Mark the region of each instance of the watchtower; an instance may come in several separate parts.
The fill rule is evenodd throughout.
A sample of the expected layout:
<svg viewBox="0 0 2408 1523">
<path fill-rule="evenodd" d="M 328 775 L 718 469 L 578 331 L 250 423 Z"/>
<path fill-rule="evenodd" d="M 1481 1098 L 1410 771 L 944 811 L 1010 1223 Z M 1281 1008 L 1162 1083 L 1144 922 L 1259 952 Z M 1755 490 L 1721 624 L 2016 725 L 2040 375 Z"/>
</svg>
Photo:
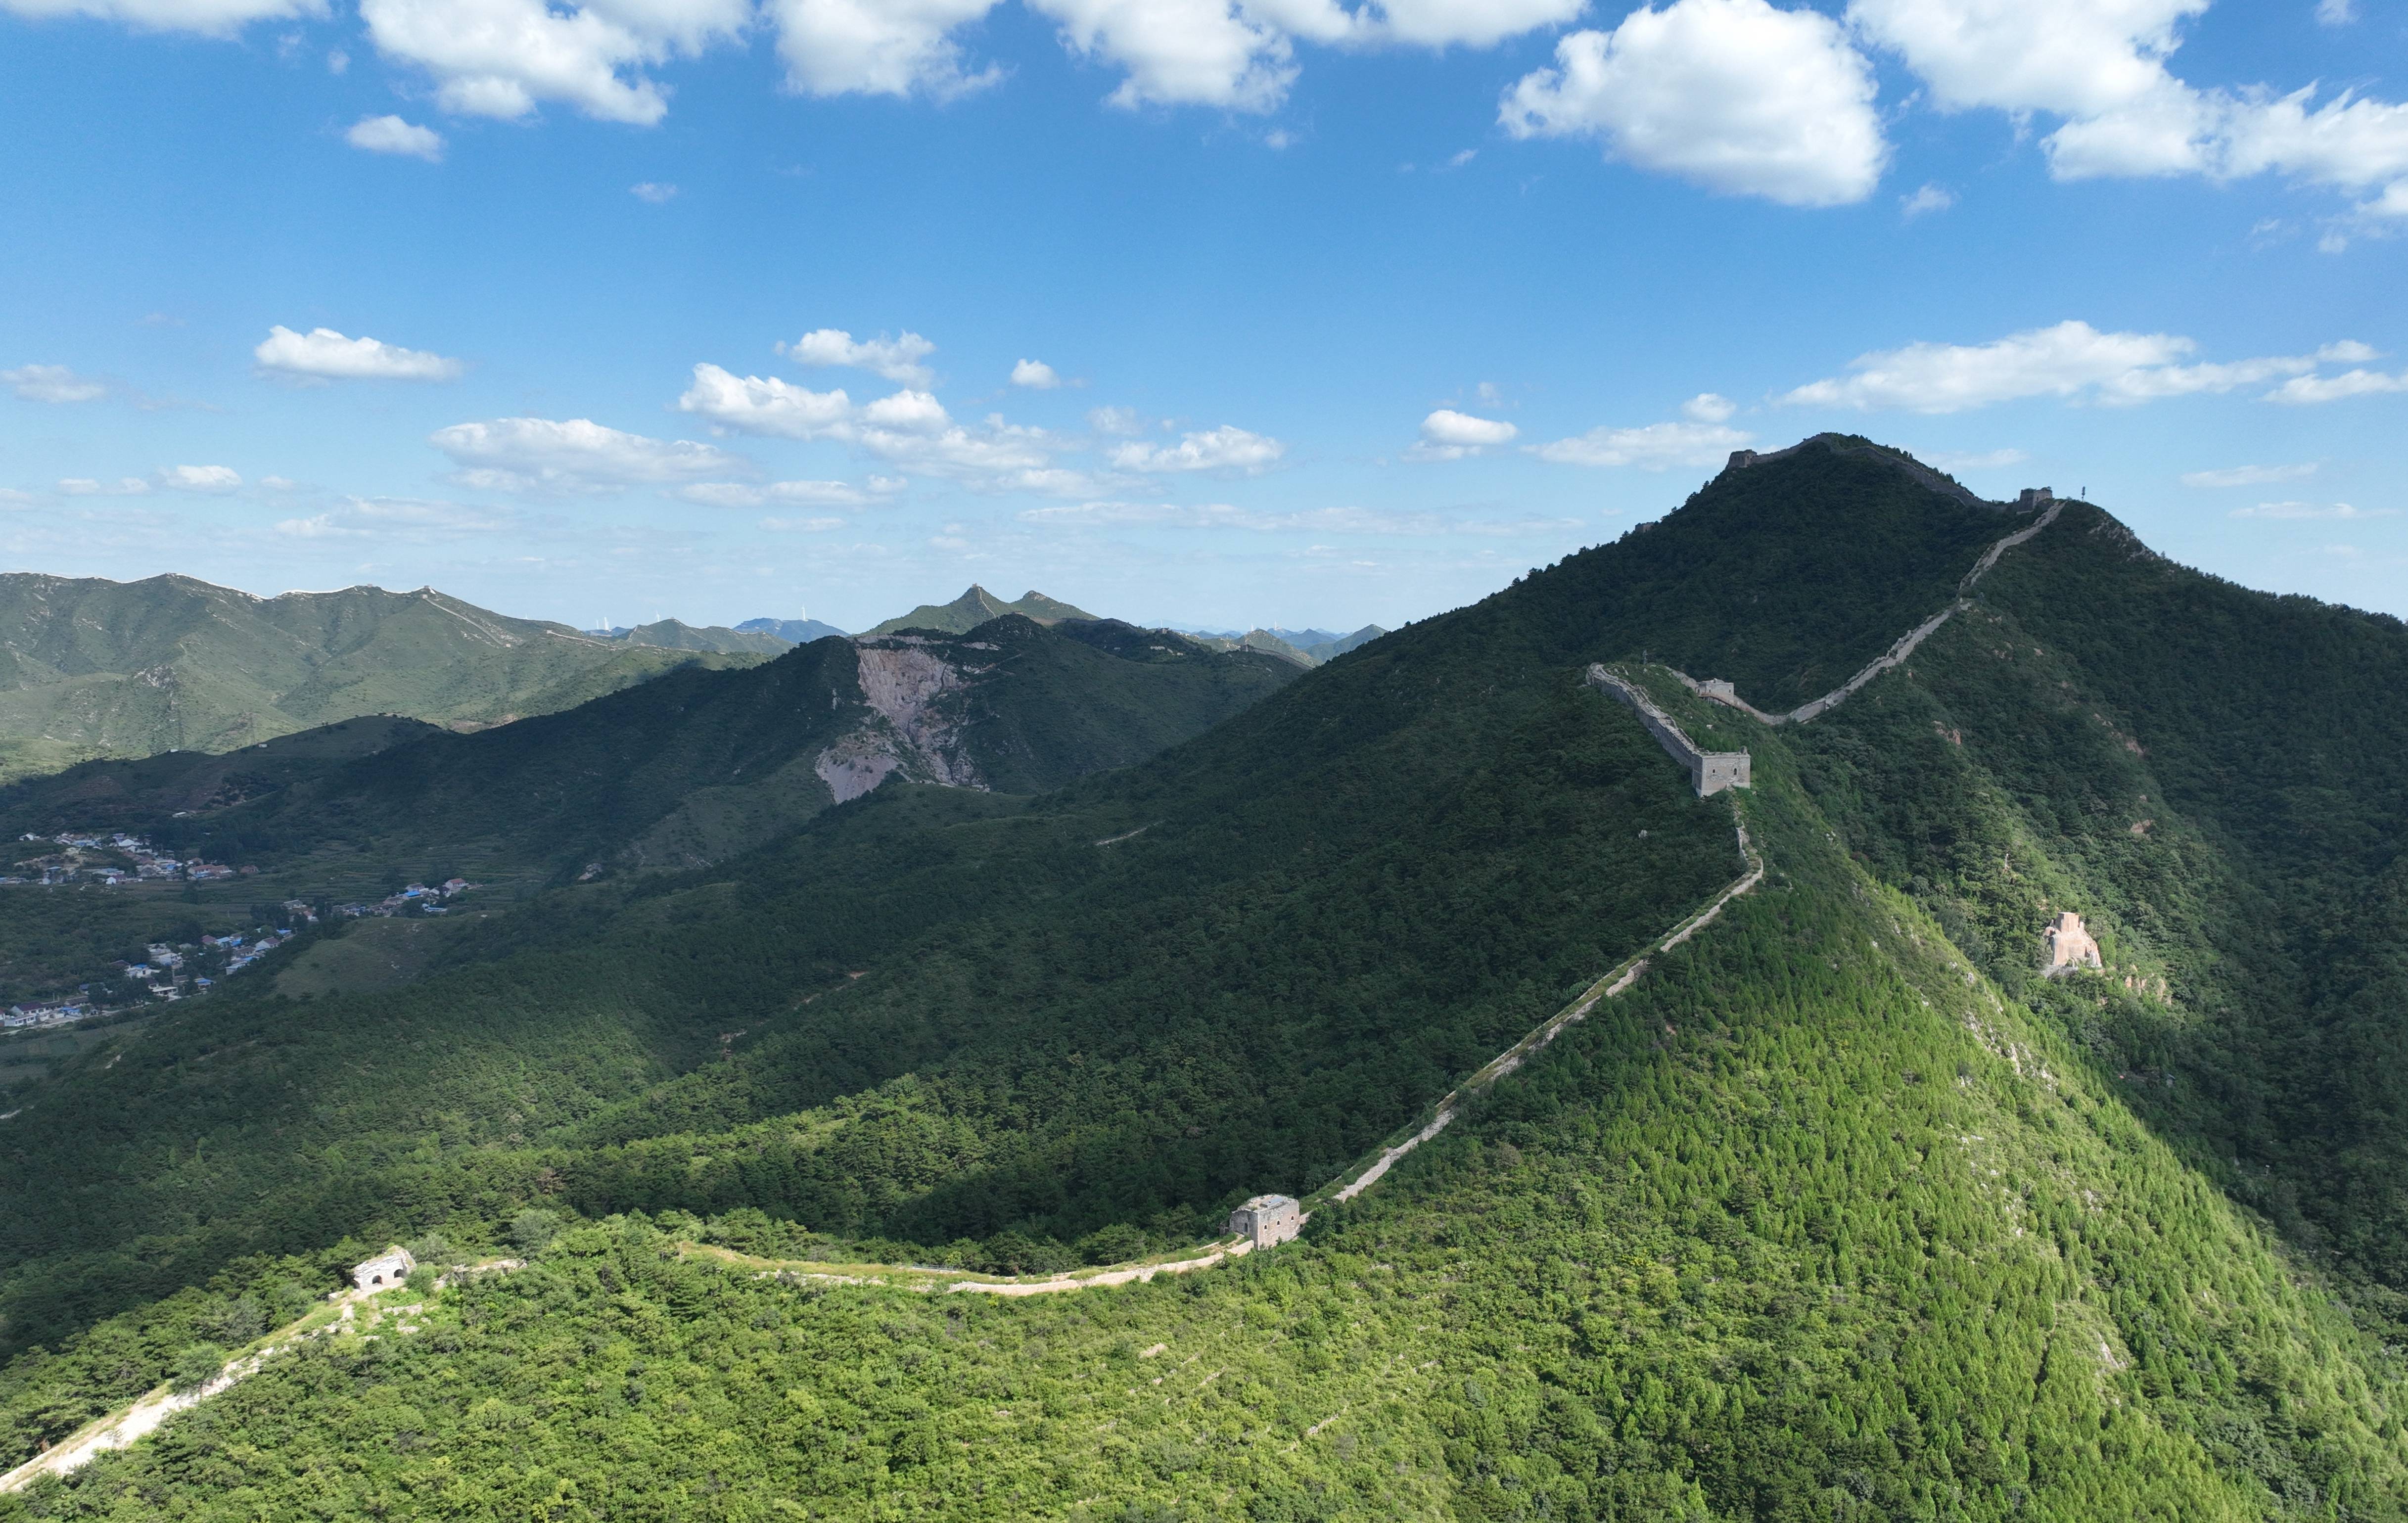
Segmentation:
<svg viewBox="0 0 2408 1523">
<path fill-rule="evenodd" d="M 1253 1248 L 1261 1249 L 1296 1238 L 1302 1228 L 1302 1214 L 1299 1202 L 1284 1195 L 1269 1194 L 1251 1198 L 1231 1214 L 1226 1229 L 1247 1239 Z"/>
</svg>

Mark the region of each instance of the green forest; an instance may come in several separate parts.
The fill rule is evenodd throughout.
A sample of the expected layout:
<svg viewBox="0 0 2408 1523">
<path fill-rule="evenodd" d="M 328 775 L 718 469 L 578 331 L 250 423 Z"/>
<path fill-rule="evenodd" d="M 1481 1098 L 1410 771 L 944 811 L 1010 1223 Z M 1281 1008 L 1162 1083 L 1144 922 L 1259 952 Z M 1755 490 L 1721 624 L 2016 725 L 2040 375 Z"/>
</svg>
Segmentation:
<svg viewBox="0 0 2408 1523">
<path fill-rule="evenodd" d="M 2401 1104 L 2382 1081 L 2407 1010 L 2398 717 L 2360 699 L 2408 685 L 2408 631 L 2396 621 L 2243 591 L 2156 558 L 2103 512 L 2078 505 L 1998 568 L 1915 658 L 1810 726 L 1770 728 L 1684 692 L 1666 665 L 1782 708 L 1828 689 L 1946 601 L 1982 547 L 2030 521 L 1944 495 L 1866 441 L 1838 440 L 1724 477 L 1659 523 L 1342 656 L 1136 764 L 990 793 L 896 781 L 711 866 L 561 884 L 448 932 L 414 983 L 294 997 L 265 980 L 94 1045 L 34 1087 L 0 1139 L 0 1467 L 326 1306 L 351 1262 L 392 1242 L 485 1272 L 390 1291 L 129 1449 L 0 1498 L 0 1516 L 2005 1519 L 2406 1517 Z M 1153 1284 L 1015 1298 L 867 1284 L 901 1262 L 1025 1275 L 1190 1249 L 1252 1193 L 1312 1194 L 1425 1118 L 1430 1101 L 1701 905 L 1738 873 L 1743 822 L 1769 876 L 1350 1204 L 1317 1200 L 1303 1242 Z M 1629 712 L 1580 685 L 1586 660 L 1627 661 L 1701 744 L 1753 752 L 1755 786 L 1702 801 Z M 2039 927 L 2071 908 L 2100 936 L 2102 970 L 2040 978 Z M 1045 692 L 1080 701 L 1075 656 Z"/>
</svg>

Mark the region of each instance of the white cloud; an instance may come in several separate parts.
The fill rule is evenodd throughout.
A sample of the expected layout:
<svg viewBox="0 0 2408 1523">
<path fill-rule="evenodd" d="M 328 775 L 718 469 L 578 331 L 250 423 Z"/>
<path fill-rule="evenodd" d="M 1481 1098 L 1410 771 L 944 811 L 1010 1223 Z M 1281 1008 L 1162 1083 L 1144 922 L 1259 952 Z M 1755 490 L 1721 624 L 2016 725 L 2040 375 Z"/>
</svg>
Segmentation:
<svg viewBox="0 0 2408 1523">
<path fill-rule="evenodd" d="M 298 481 L 278 475 L 269 475 L 259 479 L 257 484 L 264 489 L 279 492 L 295 490 L 299 485 Z"/>
<path fill-rule="evenodd" d="M 1091 409 L 1085 416 L 1088 426 L 1098 434 L 1124 438 L 1134 437 L 1143 432 L 1145 423 L 1133 408 L 1107 405 Z"/>
<path fill-rule="evenodd" d="M 147 494 L 150 489 L 150 482 L 138 478 L 127 477 L 111 483 L 92 479 L 75 478 L 61 479 L 57 483 L 57 492 L 66 496 L 138 496 Z"/>
<path fill-rule="evenodd" d="M 913 433 L 929 433 L 946 428 L 952 423 L 948 412 L 933 395 L 923 391 L 907 389 L 871 402 L 861 409 L 860 417 L 868 430 L 896 430 Z"/>
<path fill-rule="evenodd" d="M 189 32 L 210 36 L 230 36 L 253 22 L 323 16 L 327 10 L 322 0 L 0 0 L 0 9 L 37 21 L 75 15 L 121 22 L 139 30 Z"/>
<path fill-rule="evenodd" d="M 1533 447 L 1530 452 L 1553 463 L 1595 467 L 1636 467 L 1657 470 L 1679 465 L 1720 465 L 1731 451 L 1749 445 L 1755 436 L 1716 423 L 1668 422 L 1632 428 L 1600 427 L 1581 435 Z"/>
<path fill-rule="evenodd" d="M 459 360 L 392 345 L 366 337 L 354 338 L 321 326 L 305 335 L 277 324 L 253 352 L 255 362 L 265 370 L 314 379 L 439 381 L 456 380 L 466 368 Z"/>
<path fill-rule="evenodd" d="M 645 181 L 630 186 L 630 194 L 653 205 L 664 205 L 679 194 L 679 187 L 671 183 Z"/>
<path fill-rule="evenodd" d="M 2408 392 L 2408 370 L 2395 375 L 2361 368 L 2356 368 L 2331 377 L 2300 375 L 2265 395 L 2267 400 L 2294 405 L 2318 404 L 2365 395 Z"/>
<path fill-rule="evenodd" d="M 2381 191 L 2358 209 L 2371 217 L 2408 212 L 2408 107 L 2357 98 L 2348 91 L 2315 108 L 2314 86 L 2283 95 L 2264 86 L 2200 91 L 2171 74 L 2166 63 L 2180 45 L 2180 26 L 2207 8 L 2207 0 L 1852 0 L 1847 20 L 1868 39 L 1902 56 L 1943 109 L 1995 108 L 2021 118 L 2038 110 L 2066 119 L 2042 144 L 2057 179 L 2196 174 L 2223 179 L 2277 171 L 2350 192 Z M 2319 20 L 2346 19 L 2347 0 L 2322 0 Z"/>
<path fill-rule="evenodd" d="M 1108 100 L 1125 108 L 1145 105 L 1198 105 L 1261 113 L 1279 107 L 1297 73 L 1289 36 L 1229 0 L 1027 0 L 1032 7 L 1058 23 L 1063 43 L 1073 51 L 1120 67 L 1126 75 Z M 1285 5 L 1274 8 L 1294 12 L 1291 20 L 1312 21 L 1336 7 Z"/>
<path fill-rule="evenodd" d="M 1680 409 L 1684 417 L 1694 422 L 1715 424 L 1723 423 L 1736 413 L 1736 406 L 1724 396 L 1711 392 L 1700 394 L 1683 404 Z"/>
<path fill-rule="evenodd" d="M 2276 483 L 2311 477 L 2319 468 L 2316 462 L 2272 466 L 2253 465 L 2185 473 L 2179 478 L 2184 484 L 2197 488 L 2226 488 Z"/>
<path fill-rule="evenodd" d="M 1055 389 L 1062 384 L 1059 377 L 1051 366 L 1041 362 L 1024 358 L 1016 362 L 1010 378 L 1011 384 L 1023 388 L 1045 390 Z"/>
<path fill-rule="evenodd" d="M 785 518 L 763 517 L 757 524 L 760 528 L 775 532 L 824 532 L 844 526 L 847 520 L 836 517 Z"/>
<path fill-rule="evenodd" d="M 1518 436 L 1518 427 L 1508 422 L 1484 419 L 1449 409 L 1440 409 L 1429 413 L 1420 424 L 1420 438 L 1407 453 L 1412 459 L 1455 460 L 1482 453 L 1488 448 L 1508 443 Z"/>
<path fill-rule="evenodd" d="M 873 480 L 870 491 L 835 481 L 797 481 L 776 482 L 762 486 L 738 482 L 697 483 L 679 489 L 677 496 L 685 500 L 708 506 L 748 510 L 772 504 L 801 506 L 866 506 L 902 483 L 880 477 Z"/>
<path fill-rule="evenodd" d="M 1557 44 L 1555 66 L 1526 75 L 1504 96 L 1499 120 L 1516 137 L 1592 136 L 1603 138 L 1609 154 L 1643 168 L 1676 174 L 1722 192 L 1758 195 L 1789 206 L 1829 206 L 1861 201 L 1876 185 L 1889 154 L 1873 105 L 1876 87 L 1871 68 L 1833 22 L 1812 10 L 1781 11 L 1760 0 L 1676 0 L 1665 8 L 1635 10 L 1612 34 L 1590 29 L 1567 36 Z"/>
<path fill-rule="evenodd" d="M 1909 219 L 1951 208 L 1958 199 L 1953 192 L 1935 183 L 1928 182 L 1915 191 L 1900 197 L 1901 214 Z"/>
<path fill-rule="evenodd" d="M 409 122 L 396 115 L 363 117 L 345 133 L 345 140 L 352 147 L 372 152 L 418 157 L 430 162 L 440 162 L 446 140 L 435 130 Z"/>
<path fill-rule="evenodd" d="M 451 539 L 462 534 L 494 532 L 508 527 L 508 517 L 493 510 L 432 499 L 351 496 L 337 510 L 280 521 L 274 527 L 279 534 L 300 539 L 394 539 L 420 543 Z"/>
<path fill-rule="evenodd" d="M 789 88 L 822 96 L 849 93 L 908 95 L 920 92 L 943 100 L 997 82 L 1003 76 L 997 67 L 966 74 L 953 31 L 988 14 L 996 0 L 771 0 L 768 8 L 778 27 L 780 54 L 786 65 Z"/>
<path fill-rule="evenodd" d="M 1205 471 L 1241 471 L 1253 474 L 1268 468 L 1282 457 L 1286 447 L 1281 441 L 1227 424 L 1208 432 L 1188 432 L 1176 446 L 1160 446 L 1133 442 L 1117 447 L 1111 455 L 1111 464 L 1121 469 L 1150 473 Z"/>
<path fill-rule="evenodd" d="M 2355 0 L 2318 0 L 2315 10 L 2315 17 L 2319 23 L 2328 26 L 2339 26 L 2353 23 L 2358 18 Z"/>
<path fill-rule="evenodd" d="M 793 344 L 778 344 L 776 352 L 797 364 L 819 366 L 845 366 L 862 368 L 901 384 L 924 388 L 933 383 L 933 373 L 921 362 L 935 352 L 937 346 L 918 334 L 907 331 L 894 339 L 882 334 L 871 340 L 855 341 L 847 331 L 823 328 L 807 334 Z"/>
<path fill-rule="evenodd" d="M 243 478 L 232 468 L 222 465 L 179 465 L 162 468 L 156 473 L 159 484 L 169 489 L 216 495 L 231 492 L 241 488 Z"/>
<path fill-rule="evenodd" d="M 2029 458 L 2026 451 L 2009 447 L 1984 452 L 1932 452 L 1920 457 L 1939 469 L 1952 473 L 1967 471 L 1999 469 L 2023 463 Z"/>
<path fill-rule="evenodd" d="M 2347 503 L 2314 504 L 2299 501 L 2264 502 L 2251 508 L 2235 509 L 2229 513 L 2229 517 L 2287 520 L 2358 520 L 2399 515 L 2398 509 L 2362 510 Z"/>
<path fill-rule="evenodd" d="M 31 364 L 0 372 L 0 383 L 6 383 L 19 399 L 55 404 L 66 404 L 98 399 L 108 392 L 106 382 L 78 375 L 66 366 Z"/>
<path fill-rule="evenodd" d="M 808 439 L 837 436 L 853 415 L 853 402 L 842 389 L 819 394 L 777 378 L 738 377 L 717 366 L 705 363 L 695 366 L 693 383 L 675 404 L 681 411 L 703 415 L 718 425 L 746 433 Z"/>
<path fill-rule="evenodd" d="M 523 493 L 580 493 L 744 474 L 746 463 L 709 445 L 684 440 L 666 441 L 609 428 L 585 419 L 561 421 L 523 417 L 457 424 L 437 430 L 429 440 L 462 467 L 459 479 L 470 486 Z"/>
<path fill-rule="evenodd" d="M 666 93 L 640 70 L 736 36 L 751 15 L 747 0 L 589 0 L 588 5 L 553 7 L 542 0 L 363 0 L 359 9 L 372 39 L 386 56 L 417 65 L 435 79 L 438 105 L 454 113 L 514 119 L 531 114 L 542 101 L 561 102 L 598 119 L 647 125 L 657 122 L 666 110 Z"/>
<path fill-rule="evenodd" d="M 2372 352 L 2354 341 L 2329 345 L 2313 354 L 2262 357 L 2226 363 L 2177 364 L 2198 347 L 2192 339 L 2173 335 L 2100 331 L 2078 320 L 1974 346 L 1920 342 L 1900 349 L 1864 354 L 1850 363 L 1851 374 L 1801 385 L 1780 398 L 1786 404 L 1947 413 L 2033 396 L 2088 397 L 2110 404 L 2133 404 L 2170 396 L 2227 391 L 2284 376 L 2303 378 L 2322 363 L 2352 360 Z M 2286 400 L 2322 400 L 2315 396 L 2282 397 Z"/>
<path fill-rule="evenodd" d="M 32 494 L 15 488 L 0 488 L 0 505 L 4 505 L 11 509 L 21 509 L 33 503 L 36 499 Z"/>
</svg>

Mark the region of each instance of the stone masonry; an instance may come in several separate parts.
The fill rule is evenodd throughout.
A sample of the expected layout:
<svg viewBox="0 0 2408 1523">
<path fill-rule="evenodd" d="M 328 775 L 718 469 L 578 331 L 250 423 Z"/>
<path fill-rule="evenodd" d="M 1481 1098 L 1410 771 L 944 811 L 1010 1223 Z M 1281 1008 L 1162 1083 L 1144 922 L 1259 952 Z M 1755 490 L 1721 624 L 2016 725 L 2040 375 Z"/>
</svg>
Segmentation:
<svg viewBox="0 0 2408 1523">
<path fill-rule="evenodd" d="M 2081 916 L 2073 912 L 2062 912 L 2055 919 L 2042 935 L 2048 960 L 2043 968 L 2044 976 L 2057 977 L 2080 968 L 2100 969 L 2103 966 L 2100 947 L 2085 926 Z"/>
<path fill-rule="evenodd" d="M 1302 1228 L 1302 1213 L 1298 1201 L 1283 1195 L 1271 1194 L 1251 1198 L 1232 1213 L 1226 1229 L 1247 1239 L 1252 1248 L 1260 1250 L 1295 1238 Z"/>
<path fill-rule="evenodd" d="M 1752 759 L 1748 752 L 1705 753 L 1637 686 L 1598 664 L 1590 666 L 1585 678 L 1588 683 L 1633 709 L 1642 724 L 1665 750 L 1688 769 L 1699 798 L 1731 788 L 1747 788 L 1752 783 Z"/>
<path fill-rule="evenodd" d="M 406 1247 L 391 1246 L 384 1254 L 356 1264 L 351 1272 L 357 1289 L 364 1291 L 382 1289 L 402 1283 L 416 1267 L 416 1262 Z"/>
</svg>

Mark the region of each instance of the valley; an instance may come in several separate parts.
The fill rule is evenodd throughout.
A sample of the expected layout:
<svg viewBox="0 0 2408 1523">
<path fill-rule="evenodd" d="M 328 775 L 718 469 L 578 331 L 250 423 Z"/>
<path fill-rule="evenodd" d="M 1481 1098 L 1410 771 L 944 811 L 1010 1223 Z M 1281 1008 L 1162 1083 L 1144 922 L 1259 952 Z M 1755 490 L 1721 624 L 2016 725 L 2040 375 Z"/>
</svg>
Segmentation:
<svg viewBox="0 0 2408 1523">
<path fill-rule="evenodd" d="M 2398 1171 L 2408 1122 L 2382 1082 L 2401 1025 L 2398 716 L 2356 697 L 2408 682 L 2408 633 L 2394 620 L 2246 592 L 2166 562 L 2087 502 L 1987 504 L 1881 445 L 1828 435 L 1728 469 L 1666 518 L 1317 667 L 1043 610 L 807 645 L 743 671 L 671 673 L 555 715 L 309 760 L 182 826 L 276 885 L 349 857 L 493 883 L 475 918 L 375 922 L 285 953 L 291 965 L 54 1058 L 0 1130 L 0 1460 L 13 1465 L 154 1387 L 179 1352 L 307 1301 L 386 1242 L 447 1240 L 465 1259 L 523 1250 L 525 1267 L 426 1294 L 407 1335 L 344 1332 L 295 1347 L 135 1445 L 0 1499 L 0 1516 L 228 1516 L 307 1505 L 337 1515 L 818 1516 L 2393 1517 L 2408 1513 Z M 10 789 L 0 824 L 108 797 L 124 819 L 222 784 L 159 758 Z M 1747 754 L 1747 779 L 1709 797 L 1640 718 L 1583 680 L 1603 663 L 1707 753 Z M 1305 1200 L 1302 1241 L 1211 1260 L 1231 1204 L 1268 1190 Z M 2042 976 L 2042 927 L 2071 911 L 2095 933 L 2100 966 Z"/>
</svg>

